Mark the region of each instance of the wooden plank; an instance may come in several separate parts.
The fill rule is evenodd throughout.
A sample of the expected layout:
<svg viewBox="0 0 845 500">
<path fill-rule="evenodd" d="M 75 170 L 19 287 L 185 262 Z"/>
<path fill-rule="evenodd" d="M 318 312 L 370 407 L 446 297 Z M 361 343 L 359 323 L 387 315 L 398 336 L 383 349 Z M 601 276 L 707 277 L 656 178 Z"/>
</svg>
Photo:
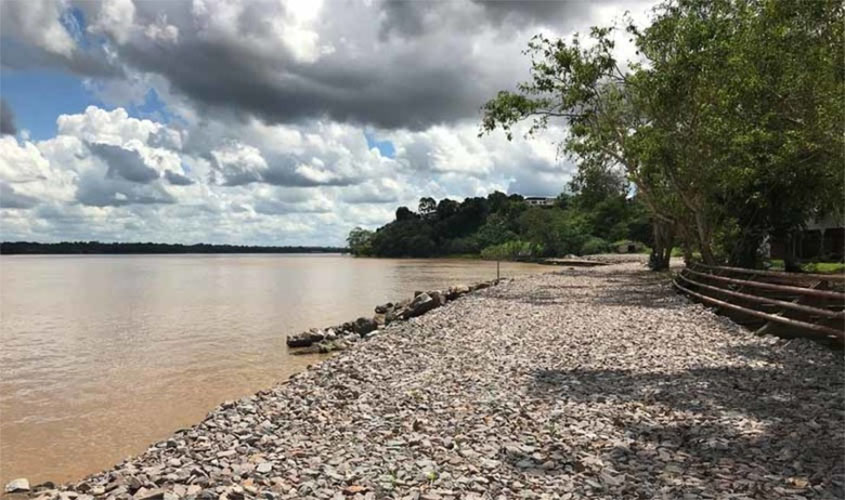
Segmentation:
<svg viewBox="0 0 845 500">
<path fill-rule="evenodd" d="M 680 290 L 705 302 L 727 309 L 740 312 L 748 315 L 783 324 L 821 334 L 837 339 L 841 341 L 845 341 L 845 330 L 841 331 L 826 326 L 814 324 L 770 314 L 762 312 L 736 305 L 695 292 L 680 285 L 677 280 L 673 280 L 673 285 Z"/>
<path fill-rule="evenodd" d="M 801 287 L 786 285 L 780 285 L 771 283 L 754 281 L 713 275 L 708 273 L 703 273 L 687 268 L 686 271 L 694 275 L 721 282 L 782 292 L 791 292 L 808 296 L 838 300 L 845 303 L 845 293 L 825 290 L 819 290 Z"/>
<path fill-rule="evenodd" d="M 683 280 L 688 283 L 708 290 L 753 302 L 777 305 L 783 308 L 799 311 L 814 315 L 835 319 L 845 319 L 845 312 L 839 311 L 832 311 L 825 309 L 821 309 L 810 306 L 799 304 L 795 302 L 784 301 L 761 296 L 752 295 L 725 289 L 701 283 L 688 278 L 682 274 L 678 276 Z"/>
<path fill-rule="evenodd" d="M 776 324 L 768 320 L 764 325 L 755 331 L 755 334 L 762 335 L 768 333 L 770 329 L 774 328 Z M 818 288 L 823 287 L 825 282 L 820 280 L 816 280 L 809 287 L 814 289 Z M 804 296 L 800 296 L 790 301 L 790 303 L 797 304 L 808 299 L 808 298 Z M 775 315 L 782 316 L 784 312 L 783 310 L 774 313 Z"/>
</svg>

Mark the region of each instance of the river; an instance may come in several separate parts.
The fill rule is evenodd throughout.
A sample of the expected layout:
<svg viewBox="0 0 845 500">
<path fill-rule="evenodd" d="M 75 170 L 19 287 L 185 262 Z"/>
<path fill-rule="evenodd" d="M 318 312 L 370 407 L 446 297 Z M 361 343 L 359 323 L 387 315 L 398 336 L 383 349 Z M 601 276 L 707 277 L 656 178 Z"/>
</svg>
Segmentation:
<svg viewBox="0 0 845 500">
<path fill-rule="evenodd" d="M 324 327 L 373 313 L 373 305 L 410 296 L 415 291 L 495 278 L 496 263 L 460 259 L 364 259 L 335 255 L 255 255 L 57 256 L 3 256 L 0 260 L 0 485 L 18 477 L 28 477 L 33 484 L 47 480 L 58 482 L 78 479 L 145 450 L 146 446 L 198 421 L 223 400 L 236 399 L 266 388 L 315 362 L 319 357 L 289 355 L 285 342 L 286 335 L 314 327 Z M 550 271 L 545 265 L 502 263 L 503 277 Z"/>
</svg>

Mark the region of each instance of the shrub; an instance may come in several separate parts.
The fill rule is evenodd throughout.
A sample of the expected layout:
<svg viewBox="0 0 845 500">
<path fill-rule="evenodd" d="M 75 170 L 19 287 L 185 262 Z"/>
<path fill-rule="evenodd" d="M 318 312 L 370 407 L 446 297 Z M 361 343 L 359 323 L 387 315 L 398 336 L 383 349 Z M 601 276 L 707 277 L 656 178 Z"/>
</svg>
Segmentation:
<svg viewBox="0 0 845 500">
<path fill-rule="evenodd" d="M 648 247 L 643 243 L 638 241 L 627 239 L 624 239 L 613 242 L 611 245 L 611 250 L 617 253 L 642 253 L 648 251 Z"/>
<path fill-rule="evenodd" d="M 481 255 L 483 259 L 492 260 L 515 260 L 538 257 L 542 255 L 543 249 L 542 245 L 519 240 L 513 240 L 497 245 L 490 246 L 482 250 Z"/>
<path fill-rule="evenodd" d="M 585 241 L 581 247 L 581 255 L 586 255 L 602 253 L 609 251 L 609 245 L 607 241 L 601 238 L 595 237 L 590 237 Z"/>
</svg>

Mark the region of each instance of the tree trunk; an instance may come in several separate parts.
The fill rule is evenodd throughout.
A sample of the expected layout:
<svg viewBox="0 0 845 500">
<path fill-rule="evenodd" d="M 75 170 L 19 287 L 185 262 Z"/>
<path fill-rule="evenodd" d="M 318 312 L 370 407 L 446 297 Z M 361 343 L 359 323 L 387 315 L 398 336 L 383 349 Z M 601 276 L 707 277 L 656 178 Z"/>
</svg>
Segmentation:
<svg viewBox="0 0 845 500">
<path fill-rule="evenodd" d="M 697 234 L 699 242 L 699 247 L 703 261 L 708 265 L 716 265 L 716 260 L 712 250 L 712 238 L 709 223 L 701 212 L 702 211 L 695 211 L 695 218 L 697 229 Z"/>
<path fill-rule="evenodd" d="M 673 231 L 669 224 L 661 221 L 653 221 L 654 245 L 649 260 L 649 267 L 655 271 L 661 271 L 669 268 L 669 261 L 671 257 L 672 247 L 674 242 Z"/>
<path fill-rule="evenodd" d="M 684 262 L 687 266 L 691 265 L 694 259 L 692 251 L 688 245 L 687 244 L 683 244 L 682 246 Z"/>
<path fill-rule="evenodd" d="M 761 261 L 760 248 L 763 242 L 763 236 L 745 235 L 737 243 L 730 256 L 729 263 L 731 266 L 754 269 L 761 267 Z"/>
<path fill-rule="evenodd" d="M 797 239 L 794 231 L 790 231 L 786 234 L 785 243 L 786 241 L 785 248 L 784 263 L 785 271 L 790 272 L 800 272 L 801 268 L 796 256 L 796 251 Z"/>
</svg>

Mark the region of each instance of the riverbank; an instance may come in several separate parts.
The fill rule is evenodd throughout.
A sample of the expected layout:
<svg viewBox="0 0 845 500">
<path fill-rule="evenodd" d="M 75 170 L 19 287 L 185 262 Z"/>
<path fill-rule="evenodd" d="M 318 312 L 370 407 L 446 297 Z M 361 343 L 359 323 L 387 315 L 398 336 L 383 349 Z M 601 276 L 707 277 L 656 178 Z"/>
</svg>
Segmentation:
<svg viewBox="0 0 845 500">
<path fill-rule="evenodd" d="M 107 471 L 60 489 L 33 493 L 43 499 L 133 498 L 140 500 L 188 498 L 239 500 L 243 498 L 479 498 L 485 495 L 526 498 L 724 498 L 734 495 L 752 498 L 832 498 L 843 494 L 842 355 L 809 342 L 756 336 L 671 292 L 663 276 L 650 274 L 636 263 L 524 277 L 464 296 L 422 316 L 391 324 L 367 341 L 362 342 L 267 391 L 218 407 L 204 420 Z"/>
</svg>

